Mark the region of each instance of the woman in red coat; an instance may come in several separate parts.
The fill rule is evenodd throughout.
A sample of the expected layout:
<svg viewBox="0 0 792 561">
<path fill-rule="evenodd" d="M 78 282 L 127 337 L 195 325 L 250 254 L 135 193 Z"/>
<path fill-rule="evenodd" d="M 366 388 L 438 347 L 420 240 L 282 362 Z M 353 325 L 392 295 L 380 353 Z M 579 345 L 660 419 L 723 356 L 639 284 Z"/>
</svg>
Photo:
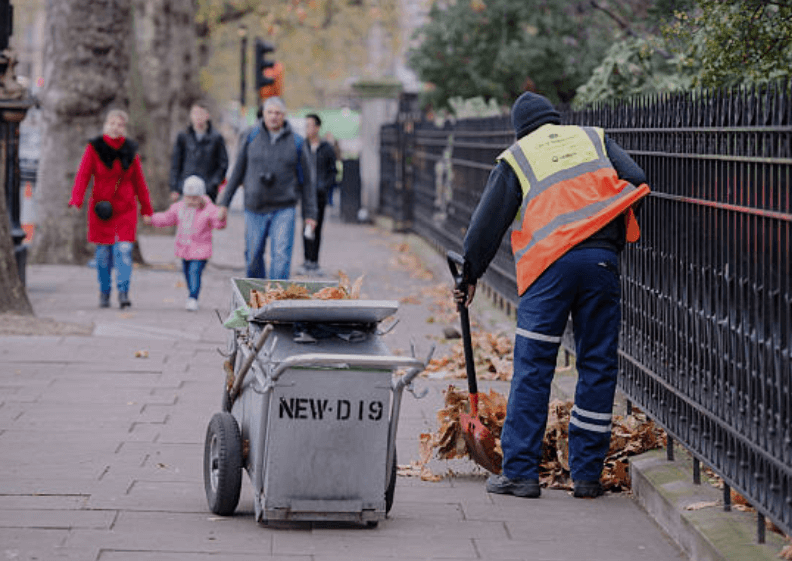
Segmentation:
<svg viewBox="0 0 792 561">
<path fill-rule="evenodd" d="M 136 235 L 138 202 L 144 216 L 153 215 L 153 210 L 148 189 L 137 153 L 137 143 L 125 138 L 128 115 L 122 110 L 111 110 L 106 117 L 102 136 L 91 139 L 83 155 L 76 177 L 69 205 L 81 208 L 91 177 L 95 180 L 89 201 L 88 220 L 88 241 L 96 245 L 96 264 L 100 289 L 100 307 L 110 307 L 111 271 L 115 264 L 119 305 L 122 309 L 131 305 L 128 294 L 132 268 L 132 250 Z"/>
</svg>

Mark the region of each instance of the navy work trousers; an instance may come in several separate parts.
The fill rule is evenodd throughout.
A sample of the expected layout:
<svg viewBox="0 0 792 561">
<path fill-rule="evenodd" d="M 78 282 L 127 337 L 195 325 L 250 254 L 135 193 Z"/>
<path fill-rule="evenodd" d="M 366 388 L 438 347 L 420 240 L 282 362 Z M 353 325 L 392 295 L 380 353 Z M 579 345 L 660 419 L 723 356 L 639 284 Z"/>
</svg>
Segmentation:
<svg viewBox="0 0 792 561">
<path fill-rule="evenodd" d="M 617 253 L 613 250 L 585 248 L 570 251 L 550 266 L 524 293 L 519 303 L 514 354 L 514 372 L 502 434 L 503 472 L 509 478 L 537 478 L 548 411 L 550 393 L 560 343 L 570 312 L 573 320 L 578 378 L 569 430 L 569 457 L 572 480 L 594 481 L 599 480 L 611 437 L 611 418 L 618 371 L 618 337 L 620 322 L 620 285 Z"/>
</svg>

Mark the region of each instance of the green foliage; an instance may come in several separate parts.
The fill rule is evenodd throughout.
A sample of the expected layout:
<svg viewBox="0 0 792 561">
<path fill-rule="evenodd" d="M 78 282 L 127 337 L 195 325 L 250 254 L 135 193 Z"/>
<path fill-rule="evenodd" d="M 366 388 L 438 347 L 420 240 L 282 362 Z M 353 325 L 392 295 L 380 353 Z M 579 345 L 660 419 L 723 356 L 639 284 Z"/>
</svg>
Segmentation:
<svg viewBox="0 0 792 561">
<path fill-rule="evenodd" d="M 658 14 L 660 5 L 674 9 L 658 27 L 658 34 L 620 40 L 612 45 L 587 82 L 578 89 L 573 105 L 580 107 L 593 102 L 640 95 L 692 89 L 698 87 L 714 88 L 766 82 L 788 74 L 792 61 L 792 3 L 760 0 L 663 0 L 656 3 L 648 13 Z"/>
<path fill-rule="evenodd" d="M 762 83 L 788 74 L 792 59 L 792 3 L 763 0 L 699 0 L 697 9 L 689 12 L 677 12 L 673 22 L 665 28 L 665 34 L 685 64 L 699 68 L 694 81 L 695 86 L 712 87 L 728 86 L 745 83 Z"/>
<path fill-rule="evenodd" d="M 608 50 L 605 57 L 586 83 L 578 88 L 573 104 L 577 108 L 594 102 L 662 92 L 670 92 L 690 89 L 694 80 L 695 65 L 686 64 L 682 56 L 671 56 L 667 54 L 662 40 L 657 38 L 631 38 L 614 43 Z"/>
<path fill-rule="evenodd" d="M 566 0 L 547 1 L 479 0 L 461 0 L 444 4 L 435 1 L 430 11 L 428 23 L 417 32 L 418 45 L 408 53 L 408 63 L 429 87 L 424 100 L 436 108 L 449 107 L 449 100 L 454 97 L 469 98 L 479 97 L 508 105 L 528 87 L 546 95 L 555 103 L 569 101 L 578 85 L 584 81 L 606 47 L 604 37 L 592 31 L 590 9 L 587 19 L 579 9 L 583 3 Z"/>
</svg>

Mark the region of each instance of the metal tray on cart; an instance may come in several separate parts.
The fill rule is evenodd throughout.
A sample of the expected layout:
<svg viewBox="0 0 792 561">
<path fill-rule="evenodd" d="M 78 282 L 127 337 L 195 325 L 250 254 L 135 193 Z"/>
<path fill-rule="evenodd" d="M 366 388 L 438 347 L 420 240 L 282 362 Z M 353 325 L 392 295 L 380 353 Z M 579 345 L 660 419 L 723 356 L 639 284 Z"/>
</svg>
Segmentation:
<svg viewBox="0 0 792 561">
<path fill-rule="evenodd" d="M 249 317 L 251 321 L 278 322 L 370 323 L 376 323 L 393 315 L 398 309 L 397 301 L 361 300 L 282 300 L 270 303 L 261 308 L 252 310 Z"/>
<path fill-rule="evenodd" d="M 316 300 L 310 299 L 298 300 L 276 300 L 258 309 L 250 309 L 248 316 L 249 321 L 264 322 L 281 322 L 285 323 L 296 322 L 350 323 L 377 323 L 395 314 L 398 310 L 398 302 L 390 300 Z M 254 279 L 246 279 L 234 278 L 232 282 L 235 294 L 236 305 L 246 304 L 252 289 L 266 290 L 267 286 L 296 284 L 307 288 L 311 294 L 329 286 L 337 286 L 339 283 L 318 281 L 306 282 L 282 281 L 258 281 Z"/>
</svg>

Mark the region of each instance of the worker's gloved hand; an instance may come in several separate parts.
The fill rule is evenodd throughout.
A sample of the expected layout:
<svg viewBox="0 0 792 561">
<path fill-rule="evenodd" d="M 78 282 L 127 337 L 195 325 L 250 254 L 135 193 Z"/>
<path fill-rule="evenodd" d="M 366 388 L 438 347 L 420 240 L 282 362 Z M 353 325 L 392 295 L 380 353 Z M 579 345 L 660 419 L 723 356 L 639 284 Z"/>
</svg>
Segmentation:
<svg viewBox="0 0 792 561">
<path fill-rule="evenodd" d="M 475 294 L 476 286 L 476 282 L 467 282 L 463 281 L 455 287 L 453 292 L 454 300 L 458 305 L 461 304 L 468 308 L 471 304 Z"/>
</svg>

